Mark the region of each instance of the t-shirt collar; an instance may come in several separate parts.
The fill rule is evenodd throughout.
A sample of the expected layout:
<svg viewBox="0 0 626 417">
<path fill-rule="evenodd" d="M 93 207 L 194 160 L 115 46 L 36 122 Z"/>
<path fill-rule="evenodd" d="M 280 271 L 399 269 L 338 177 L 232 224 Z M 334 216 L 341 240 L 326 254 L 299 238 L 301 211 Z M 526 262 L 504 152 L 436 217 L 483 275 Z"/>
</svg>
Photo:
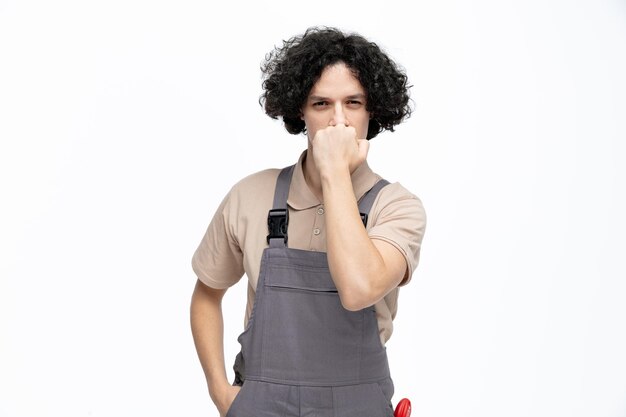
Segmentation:
<svg viewBox="0 0 626 417">
<path fill-rule="evenodd" d="M 290 207 L 296 210 L 302 210 L 317 206 L 322 204 L 310 189 L 305 181 L 303 169 L 303 163 L 306 157 L 307 151 L 305 150 L 301 155 L 295 167 L 293 174 L 287 201 Z M 357 201 L 370 189 L 373 187 L 380 178 L 372 171 L 365 160 L 351 175 L 353 190 Z"/>
</svg>

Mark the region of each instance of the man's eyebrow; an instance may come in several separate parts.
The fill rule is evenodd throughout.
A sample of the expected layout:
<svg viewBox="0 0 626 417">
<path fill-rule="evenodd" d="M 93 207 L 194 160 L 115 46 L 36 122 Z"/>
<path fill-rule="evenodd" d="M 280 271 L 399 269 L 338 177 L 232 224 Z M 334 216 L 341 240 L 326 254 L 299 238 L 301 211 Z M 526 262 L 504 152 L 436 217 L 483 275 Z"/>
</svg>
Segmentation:
<svg viewBox="0 0 626 417">
<path fill-rule="evenodd" d="M 350 100 L 355 99 L 359 99 L 363 100 L 367 97 L 365 96 L 367 95 L 361 93 L 350 95 L 344 98 Z M 312 95 L 307 99 L 310 101 L 324 101 L 329 100 L 329 98 L 322 96 L 316 95 Z"/>
</svg>

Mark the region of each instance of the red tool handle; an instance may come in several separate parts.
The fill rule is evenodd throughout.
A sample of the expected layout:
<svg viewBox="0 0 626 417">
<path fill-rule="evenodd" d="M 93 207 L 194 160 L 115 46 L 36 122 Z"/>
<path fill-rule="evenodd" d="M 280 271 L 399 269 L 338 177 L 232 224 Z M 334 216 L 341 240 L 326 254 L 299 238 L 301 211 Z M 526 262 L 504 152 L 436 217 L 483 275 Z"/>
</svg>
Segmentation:
<svg viewBox="0 0 626 417">
<path fill-rule="evenodd" d="M 410 417 L 411 411 L 411 404 L 410 402 L 407 398 L 403 398 L 397 405 L 394 413 L 394 417 Z"/>
</svg>

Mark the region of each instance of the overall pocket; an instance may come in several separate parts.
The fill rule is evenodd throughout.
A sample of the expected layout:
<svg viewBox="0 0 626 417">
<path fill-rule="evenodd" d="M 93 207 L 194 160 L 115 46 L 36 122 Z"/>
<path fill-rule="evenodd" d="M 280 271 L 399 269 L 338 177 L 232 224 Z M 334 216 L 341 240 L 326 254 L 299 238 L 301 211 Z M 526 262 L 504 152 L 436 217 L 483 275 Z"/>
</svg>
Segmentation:
<svg viewBox="0 0 626 417">
<path fill-rule="evenodd" d="M 249 384 L 245 383 L 244 383 L 231 404 L 225 415 L 225 417 L 238 417 L 237 414 L 237 408 L 238 404 L 242 401 L 243 396 L 245 393 L 244 391 Z"/>
<path fill-rule="evenodd" d="M 264 311 L 271 325 L 265 327 L 263 338 L 263 348 L 264 376 L 277 380 L 297 380 L 301 383 L 321 384 L 327 381 L 339 382 L 344 381 L 352 381 L 358 378 L 362 343 L 364 335 L 364 314 L 372 314 L 372 308 L 354 312 L 346 310 L 342 305 L 336 288 L 327 269 L 306 267 L 290 268 L 275 266 L 268 269 L 265 284 L 265 300 Z"/>
</svg>

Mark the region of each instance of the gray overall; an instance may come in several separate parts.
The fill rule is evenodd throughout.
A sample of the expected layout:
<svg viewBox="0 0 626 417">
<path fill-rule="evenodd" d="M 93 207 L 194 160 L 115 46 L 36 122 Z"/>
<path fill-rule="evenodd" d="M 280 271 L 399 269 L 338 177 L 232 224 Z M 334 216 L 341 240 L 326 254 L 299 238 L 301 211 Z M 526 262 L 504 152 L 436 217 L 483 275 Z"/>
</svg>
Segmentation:
<svg viewBox="0 0 626 417">
<path fill-rule="evenodd" d="M 287 231 L 288 221 L 287 198 L 294 166 L 282 170 L 278 178 L 274 198 L 274 209 L 268 214 L 268 247 L 263 252 L 254 305 L 247 328 L 238 339 L 242 348 L 235 362 L 235 384 L 243 385 L 226 416 L 237 417 L 393 417 L 391 401 L 393 393 L 386 352 L 380 341 L 376 313 L 373 306 L 355 312 L 344 310 L 329 272 L 326 253 L 287 248 Z M 381 180 L 358 202 L 364 224 L 377 192 L 388 182 Z"/>
</svg>

